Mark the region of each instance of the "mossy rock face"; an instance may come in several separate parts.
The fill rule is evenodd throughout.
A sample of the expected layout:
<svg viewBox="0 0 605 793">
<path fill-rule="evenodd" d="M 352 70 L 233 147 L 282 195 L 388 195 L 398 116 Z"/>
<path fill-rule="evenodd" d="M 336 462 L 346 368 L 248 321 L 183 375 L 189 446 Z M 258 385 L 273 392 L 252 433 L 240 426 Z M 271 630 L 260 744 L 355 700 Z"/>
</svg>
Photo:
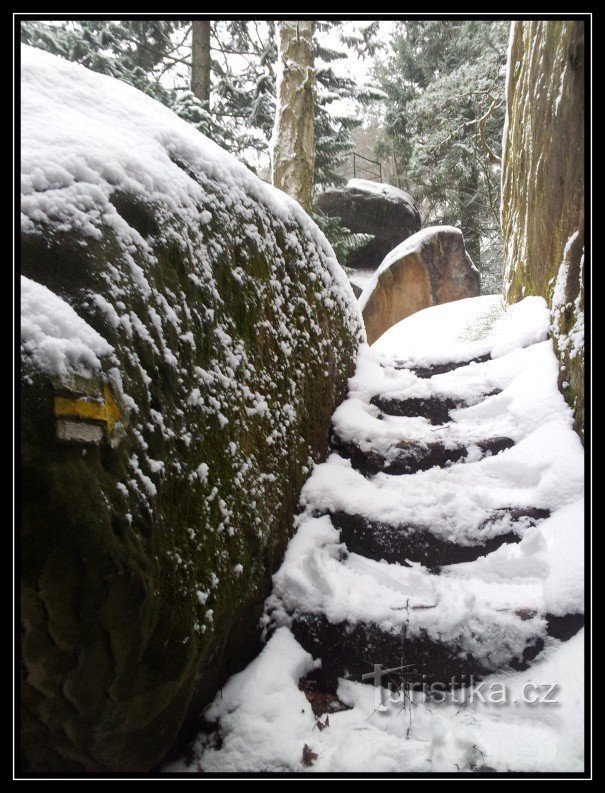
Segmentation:
<svg viewBox="0 0 605 793">
<path fill-rule="evenodd" d="M 302 210 L 148 97 L 125 85 L 27 47 L 23 56 L 23 201 L 22 272 L 29 282 L 45 286 L 74 313 L 59 327 L 40 302 L 39 329 L 22 341 L 21 433 L 22 731 L 23 767 L 30 770 L 144 771 L 158 765 L 229 674 L 247 661 L 254 649 L 263 601 L 290 534 L 299 491 L 313 464 L 325 457 L 330 416 L 343 395 L 363 333 L 356 301 L 323 236 Z M 77 314 L 89 339 L 95 333 L 112 349 L 98 356 L 82 354 L 68 334 Z"/>
<path fill-rule="evenodd" d="M 558 381 L 559 387 L 574 414 L 574 428 L 584 440 L 584 389 L 585 376 L 584 367 L 585 351 L 584 332 L 584 238 L 579 232 L 571 240 L 566 248 L 564 258 L 558 272 L 553 293 L 551 315 L 551 333 L 560 365 Z"/>
<path fill-rule="evenodd" d="M 555 282 L 563 283 L 571 273 L 575 274 L 565 288 L 568 303 L 583 302 L 583 293 L 570 294 L 573 285 L 581 290 L 584 285 L 578 275 L 583 266 L 584 202 L 584 145 L 585 131 L 584 108 L 584 21 L 526 21 L 513 23 L 509 56 L 507 88 L 507 116 L 503 154 L 502 209 L 505 262 L 504 288 L 507 301 L 515 302 L 528 295 L 542 295 L 553 308 L 553 329 L 562 320 L 554 305 Z M 560 384 L 567 383 L 562 393 L 574 410 L 578 430 L 583 433 L 583 375 L 566 376 L 566 368 L 569 364 L 564 347 L 555 344 L 561 365 Z M 583 367 L 583 348 L 576 354 L 572 368 Z"/>
</svg>

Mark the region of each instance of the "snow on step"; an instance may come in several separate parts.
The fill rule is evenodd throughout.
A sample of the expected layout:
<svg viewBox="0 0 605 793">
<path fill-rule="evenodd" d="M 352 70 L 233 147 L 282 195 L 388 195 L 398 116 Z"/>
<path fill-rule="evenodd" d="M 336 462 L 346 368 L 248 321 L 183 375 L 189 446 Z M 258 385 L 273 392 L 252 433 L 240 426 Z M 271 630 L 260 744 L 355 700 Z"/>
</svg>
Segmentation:
<svg viewBox="0 0 605 793">
<path fill-rule="evenodd" d="M 455 578 L 460 580 L 479 579 L 489 586 L 506 581 L 515 581 L 536 574 L 540 570 L 547 572 L 542 578 L 542 600 L 544 612 L 556 616 L 571 614 L 582 614 L 584 610 L 584 584 L 583 577 L 584 559 L 581 533 L 583 524 L 584 508 L 583 497 L 558 510 L 537 527 L 529 529 L 519 544 L 502 546 L 492 553 L 470 564 L 456 564 L 441 568 L 440 577 Z"/>
<path fill-rule="evenodd" d="M 281 611 L 285 617 L 296 611 L 325 613 L 331 621 L 360 620 L 376 622 L 388 628 L 406 625 L 412 634 L 424 628 L 441 632 L 456 629 L 462 618 L 484 606 L 490 613 L 512 611 L 532 605 L 541 607 L 542 581 L 548 574 L 548 564 L 540 554 L 544 541 L 540 532 L 530 532 L 521 544 L 526 546 L 517 551 L 527 564 L 519 564 L 511 578 L 502 577 L 483 583 L 480 575 L 473 576 L 474 561 L 465 566 L 465 576 L 452 577 L 431 575 L 420 564 L 409 567 L 371 560 L 355 554 L 347 554 L 328 516 L 305 520 L 289 546 L 283 565 L 274 577 L 274 590 L 268 601 L 268 609 Z M 406 609 L 417 610 L 416 614 L 408 614 Z M 271 618 L 277 618 L 274 610 Z"/>
<path fill-rule="evenodd" d="M 432 575 L 420 566 L 407 567 L 374 561 L 352 553 L 343 559 L 344 547 L 338 543 L 338 536 L 328 517 L 304 521 L 291 543 L 284 564 L 274 578 L 274 591 L 267 604 L 272 624 L 283 625 L 306 621 L 308 615 L 323 615 L 331 625 L 345 626 L 342 630 L 359 625 L 368 636 L 379 633 L 383 635 L 384 651 L 395 656 L 383 659 L 385 664 L 393 665 L 405 645 L 401 645 L 401 638 L 450 647 L 453 658 L 451 675 L 458 673 L 457 657 L 467 658 L 469 668 L 479 675 L 507 664 L 522 662 L 526 648 L 540 644 L 546 636 L 546 624 L 543 618 L 542 580 L 547 574 L 546 564 L 539 559 L 515 580 L 485 583 L 479 578 L 458 579 Z M 313 639 L 317 655 L 321 652 L 325 632 L 317 632 Z M 363 671 L 371 671 L 369 660 Z"/>
<path fill-rule="evenodd" d="M 205 714 L 208 719 L 221 725 L 221 740 L 217 744 L 215 735 L 200 735 L 189 758 L 173 764 L 169 770 L 190 772 L 287 771 L 322 773 L 337 772 L 458 772 L 486 769 L 527 772 L 581 771 L 583 767 L 583 686 L 581 662 L 584 638 L 582 631 L 565 644 L 543 652 L 530 671 L 489 677 L 483 684 L 483 691 L 505 690 L 509 706 L 483 702 L 478 697 L 464 705 L 460 691 L 441 702 L 418 696 L 413 707 L 399 701 L 378 709 L 374 686 L 343 679 L 338 683 L 338 697 L 349 708 L 329 715 L 329 727 L 320 730 L 318 720 L 297 683 L 301 676 L 313 671 L 317 663 L 300 647 L 285 627 L 274 634 L 259 656 L 242 672 L 232 678 Z M 538 706 L 523 701 L 524 686 L 559 681 L 553 696 L 558 704 Z M 306 744 L 315 756 L 312 765 L 303 764 L 303 748 Z"/>
<path fill-rule="evenodd" d="M 384 456 L 371 447 L 363 451 L 353 444 L 342 443 L 335 436 L 332 446 L 346 458 L 351 460 L 351 464 L 365 476 L 372 476 L 381 472 L 398 475 L 407 475 L 437 467 L 443 468 L 453 463 L 471 461 L 497 454 L 513 446 L 515 441 L 507 437 L 496 437 L 472 440 L 469 445 L 454 442 L 450 439 L 416 443 L 411 443 L 403 439 L 387 450 Z"/>
<path fill-rule="evenodd" d="M 528 346 L 546 338 L 549 325 L 549 314 L 545 301 L 539 297 L 529 297 L 505 310 L 500 296 L 491 295 L 455 301 L 419 311 L 386 331 L 372 346 L 373 353 L 386 365 L 407 365 L 411 367 L 426 367 L 437 364 L 467 361 L 474 358 L 486 355 L 497 358 L 514 350 Z"/>
<path fill-rule="evenodd" d="M 443 468 L 434 468 L 403 477 L 379 473 L 370 480 L 354 469 L 349 461 L 336 454 L 331 455 L 327 462 L 317 467 L 303 489 L 301 499 L 308 513 L 344 512 L 395 526 L 428 526 L 440 537 L 463 544 L 474 544 L 478 537 L 486 539 L 500 533 L 500 527 L 493 523 L 480 530 L 495 511 L 508 508 L 536 507 L 553 511 L 576 500 L 581 491 L 583 454 L 582 447 L 570 427 L 559 422 L 550 422 L 536 430 L 512 448 L 496 456 Z"/>
<path fill-rule="evenodd" d="M 549 511 L 535 508 L 509 508 L 496 511 L 479 527 L 473 544 L 453 542 L 435 532 L 432 526 L 412 525 L 399 525 L 395 526 L 366 519 L 359 515 L 352 515 L 342 512 L 331 513 L 330 518 L 333 524 L 340 531 L 340 539 L 350 551 L 373 559 L 410 566 L 412 562 L 418 562 L 434 572 L 439 572 L 443 566 L 459 564 L 472 561 L 491 553 L 504 544 L 517 544 L 527 530 L 549 516 Z"/>
<path fill-rule="evenodd" d="M 365 382 L 373 374 L 363 372 L 352 380 L 350 396 L 335 412 L 333 419 L 334 433 L 340 441 L 354 444 L 363 450 L 372 449 L 384 455 L 397 443 L 404 439 L 411 444 L 442 442 L 453 445 L 462 444 L 469 445 L 491 437 L 512 437 L 516 442 L 531 433 L 537 426 L 551 420 L 560 422 L 565 420 L 561 413 L 560 397 L 556 384 L 556 365 L 550 341 L 545 341 L 488 362 L 434 377 L 430 380 L 420 380 L 406 371 L 394 372 L 386 383 L 383 375 L 378 394 Z M 449 399 L 466 405 L 451 409 L 449 422 L 434 426 L 428 418 L 387 415 L 371 401 L 377 394 L 384 400 L 429 399 Z M 543 382 L 539 413 L 535 409 L 535 385 Z"/>
<path fill-rule="evenodd" d="M 401 476 L 378 473 L 366 478 L 337 452 L 315 468 L 303 490 L 295 534 L 277 573 L 263 621 L 269 640 L 263 652 L 245 671 L 231 679 L 205 715 L 220 731 L 198 738 L 193 760 L 176 765 L 179 769 L 214 771 L 245 770 L 375 771 L 578 770 L 582 767 L 581 681 L 583 652 L 583 448 L 572 428 L 572 416 L 556 386 L 557 368 L 548 334 L 545 301 L 531 297 L 503 312 L 496 298 L 476 298 L 421 311 L 388 331 L 374 347 L 362 349 L 347 399 L 333 417 L 334 437 L 387 457 L 399 442 L 471 445 L 494 435 L 508 435 L 516 444 L 500 453 Z M 461 700 L 452 692 L 439 701 L 425 692 L 383 710 L 377 707 L 373 685 L 359 681 L 376 664 L 407 667 L 398 677 L 449 681 L 458 674 L 484 676 L 485 684 L 504 686 L 510 705 L 502 708 Z M 380 557 L 381 532 L 396 541 L 398 530 L 407 538 L 425 530 L 438 548 L 462 548 L 455 564 L 441 564 L 437 572 L 404 557 L 398 564 Z M 370 400 L 378 395 L 383 399 L 453 400 L 442 423 L 432 424 L 428 417 L 387 416 Z M 343 705 L 320 725 L 298 683 L 303 675 L 313 684 L 334 691 Z M 557 684 L 557 706 L 534 708 L 516 698 L 527 684 Z M 489 355 L 485 361 L 422 379 L 396 361 L 424 368 Z M 347 547 L 354 535 L 344 527 L 349 519 L 369 533 Z"/>
</svg>

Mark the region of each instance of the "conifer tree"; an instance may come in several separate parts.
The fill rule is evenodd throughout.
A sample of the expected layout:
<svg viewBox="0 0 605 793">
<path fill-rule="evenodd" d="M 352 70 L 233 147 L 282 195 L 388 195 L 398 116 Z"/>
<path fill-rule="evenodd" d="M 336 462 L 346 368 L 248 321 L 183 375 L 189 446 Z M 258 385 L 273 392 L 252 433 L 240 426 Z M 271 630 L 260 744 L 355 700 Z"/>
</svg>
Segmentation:
<svg viewBox="0 0 605 793">
<path fill-rule="evenodd" d="M 384 103 L 386 127 L 402 176 L 402 187 L 409 190 L 420 203 L 429 222 L 457 225 L 463 232 L 470 255 L 477 265 L 481 265 L 482 249 L 499 237 L 499 155 L 504 113 L 504 78 L 509 25 L 505 22 L 434 20 L 402 23 L 391 40 L 392 52 L 377 70 L 380 85 L 389 99 Z"/>
</svg>

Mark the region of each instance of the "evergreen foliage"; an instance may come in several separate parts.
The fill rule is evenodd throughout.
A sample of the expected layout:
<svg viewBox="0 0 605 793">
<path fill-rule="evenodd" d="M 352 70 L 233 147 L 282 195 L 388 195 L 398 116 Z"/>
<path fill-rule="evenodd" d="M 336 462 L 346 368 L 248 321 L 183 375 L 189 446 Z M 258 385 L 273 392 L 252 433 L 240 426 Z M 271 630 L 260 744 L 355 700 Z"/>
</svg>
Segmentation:
<svg viewBox="0 0 605 793">
<path fill-rule="evenodd" d="M 423 213 L 428 222 L 454 224 L 463 231 L 469 252 L 476 264 L 480 266 L 482 249 L 489 248 L 499 231 L 500 171 L 499 160 L 504 114 L 504 88 L 506 53 L 509 26 L 507 22 L 433 20 L 401 23 L 393 36 L 391 53 L 376 70 L 380 85 L 388 98 L 384 105 L 386 127 L 403 179 L 402 187 L 410 190 L 423 208 Z"/>
<path fill-rule="evenodd" d="M 334 250 L 337 260 L 341 263 L 345 262 L 348 258 L 350 254 L 356 251 L 373 239 L 373 235 L 369 234 L 351 232 L 348 228 L 341 224 L 340 219 L 326 215 L 319 210 L 315 210 L 312 217 L 330 242 Z"/>
</svg>

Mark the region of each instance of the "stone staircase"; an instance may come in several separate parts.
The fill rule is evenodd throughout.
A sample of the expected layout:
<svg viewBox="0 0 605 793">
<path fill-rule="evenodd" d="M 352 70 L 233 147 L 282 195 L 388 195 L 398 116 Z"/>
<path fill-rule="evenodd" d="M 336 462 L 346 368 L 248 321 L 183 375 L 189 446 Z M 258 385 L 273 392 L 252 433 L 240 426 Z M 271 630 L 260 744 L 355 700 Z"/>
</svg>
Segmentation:
<svg viewBox="0 0 605 793">
<path fill-rule="evenodd" d="M 399 682 L 464 686 L 499 670 L 525 670 L 550 638 L 567 639 L 583 626 L 583 614 L 552 615 L 541 606 L 539 586 L 530 574 L 473 587 L 473 565 L 504 546 L 519 546 L 530 530 L 550 517 L 550 509 L 528 503 L 501 504 L 493 508 L 477 503 L 483 513 L 478 520 L 473 509 L 468 526 L 453 539 L 447 519 L 428 522 L 420 515 L 405 521 L 381 519 L 381 484 L 389 483 L 389 498 L 399 485 L 437 503 L 442 496 L 440 487 L 430 488 L 422 473 L 442 471 L 444 482 L 487 457 L 495 457 L 515 446 L 514 438 L 490 433 L 490 422 L 478 422 L 469 438 L 468 425 L 461 431 L 453 412 L 483 406 L 503 393 L 501 388 L 488 388 L 471 399 L 453 389 L 447 397 L 437 392 L 421 398 L 380 392 L 361 402 L 380 423 L 391 417 L 419 420 L 440 431 L 438 439 L 428 442 L 409 432 L 377 444 L 356 442 L 335 427 L 332 434 L 333 455 L 326 465 L 359 474 L 375 487 L 375 501 L 364 514 L 334 505 L 318 504 L 298 531 L 312 530 L 313 524 L 329 541 L 314 542 L 296 561 L 288 560 L 276 578 L 276 592 L 270 600 L 269 615 L 273 625 L 288 624 L 297 642 L 322 664 L 306 678 L 314 692 L 335 693 L 339 678 L 365 680 L 376 663 L 385 668 L 402 668 Z M 413 369 L 396 360 L 392 369 L 410 378 L 432 381 L 442 375 L 466 374 L 490 365 L 488 354 L 469 361 L 456 361 Z M 348 595 L 357 587 L 357 595 L 382 602 L 374 620 L 370 608 L 356 608 L 356 598 Z M 341 590 L 348 605 L 340 620 L 335 592 Z"/>
</svg>

